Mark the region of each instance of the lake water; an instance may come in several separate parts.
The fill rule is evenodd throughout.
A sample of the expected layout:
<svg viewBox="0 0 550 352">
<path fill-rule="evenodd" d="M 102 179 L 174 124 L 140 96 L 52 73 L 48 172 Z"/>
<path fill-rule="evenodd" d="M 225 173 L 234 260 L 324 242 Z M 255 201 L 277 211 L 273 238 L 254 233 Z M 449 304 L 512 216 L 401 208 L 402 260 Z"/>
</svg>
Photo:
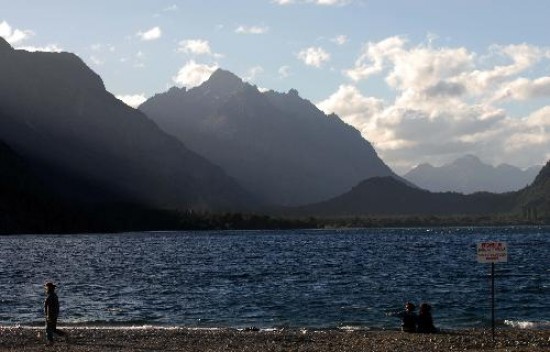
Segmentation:
<svg viewBox="0 0 550 352">
<path fill-rule="evenodd" d="M 0 326 L 42 326 L 43 285 L 47 280 L 56 282 L 62 308 L 61 325 L 79 326 L 138 327 L 154 326 L 175 327 L 342 328 L 398 329 L 401 322 L 385 313 L 400 310 L 406 301 L 432 303 L 436 325 L 449 329 L 490 326 L 490 265 L 476 262 L 476 243 L 483 241 L 508 241 L 508 262 L 496 264 L 496 316 L 498 324 L 550 328 L 550 228 L 515 228 L 374 229 L 291 231 L 174 232 L 129 233 L 124 234 L 0 236 Z"/>
</svg>

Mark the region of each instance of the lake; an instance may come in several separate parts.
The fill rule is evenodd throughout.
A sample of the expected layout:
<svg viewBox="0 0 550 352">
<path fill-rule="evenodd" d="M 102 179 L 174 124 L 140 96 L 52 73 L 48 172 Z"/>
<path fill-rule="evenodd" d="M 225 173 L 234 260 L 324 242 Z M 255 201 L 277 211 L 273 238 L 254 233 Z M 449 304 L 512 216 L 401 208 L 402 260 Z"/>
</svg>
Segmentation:
<svg viewBox="0 0 550 352">
<path fill-rule="evenodd" d="M 445 228 L 189 232 L 161 232 L 106 234 L 0 236 L 0 326 L 42 326 L 43 284 L 47 281 L 56 282 L 62 308 L 60 325 L 69 326 L 144 327 L 176 327 L 211 328 L 223 327 L 399 329 L 400 321 L 386 313 L 401 310 L 405 302 L 430 302 L 436 326 L 451 329 L 490 326 L 491 308 L 490 265 L 476 262 L 476 243 L 483 241 L 507 241 L 509 262 L 496 264 L 496 317 L 498 326 L 550 327 L 550 227 L 488 227 L 484 228 Z"/>
</svg>

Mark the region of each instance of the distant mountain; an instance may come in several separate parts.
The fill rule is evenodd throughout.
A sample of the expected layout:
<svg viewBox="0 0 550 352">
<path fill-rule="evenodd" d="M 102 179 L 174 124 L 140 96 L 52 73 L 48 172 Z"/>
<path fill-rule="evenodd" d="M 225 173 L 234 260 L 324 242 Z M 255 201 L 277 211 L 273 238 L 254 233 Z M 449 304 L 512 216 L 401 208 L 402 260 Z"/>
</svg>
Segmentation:
<svg viewBox="0 0 550 352">
<path fill-rule="evenodd" d="M 299 97 L 298 92 L 292 89 L 288 93 L 260 92 L 255 86 L 245 83 L 232 73 L 220 69 L 213 73 L 209 80 L 198 87 L 189 90 L 173 88 L 164 93 L 156 95 L 141 105 L 140 110 L 144 112 L 163 129 L 177 137 L 191 149 L 220 166 L 231 176 L 237 179 L 246 189 L 272 204 L 285 205 L 296 205 L 321 201 L 348 191 L 361 180 L 377 176 L 396 176 L 377 155 L 370 143 L 363 139 L 359 132 L 334 115 L 325 115 L 310 102 Z"/>
<path fill-rule="evenodd" d="M 185 147 L 180 141 L 164 132 L 141 112 L 127 106 L 107 92 L 99 76 L 92 71 L 75 55 L 68 53 L 27 52 L 13 49 L 4 39 L 0 38 L 0 133 L 0 139 L 29 164 L 34 175 L 38 175 L 48 189 L 66 199 L 87 203 L 130 202 L 158 208 L 197 209 L 247 209 L 259 203 L 219 168 Z"/>
<path fill-rule="evenodd" d="M 472 155 L 468 155 L 458 159 L 452 163 L 444 165 L 440 167 L 435 167 L 429 164 L 422 164 L 413 169 L 403 176 L 407 180 L 424 189 L 436 192 L 444 192 L 449 191 L 458 192 L 466 194 L 483 191 L 497 193 L 516 191 L 525 187 L 533 181 L 541 168 L 537 166 L 524 170 L 511 165 L 503 164 L 495 167 L 484 163 L 478 158 Z"/>
</svg>

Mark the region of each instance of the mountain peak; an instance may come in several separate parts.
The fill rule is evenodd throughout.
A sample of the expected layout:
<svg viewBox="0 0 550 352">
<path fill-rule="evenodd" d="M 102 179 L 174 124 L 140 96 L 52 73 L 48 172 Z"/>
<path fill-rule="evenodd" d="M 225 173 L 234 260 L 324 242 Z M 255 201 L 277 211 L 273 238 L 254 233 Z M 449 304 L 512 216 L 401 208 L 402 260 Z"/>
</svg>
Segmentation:
<svg viewBox="0 0 550 352">
<path fill-rule="evenodd" d="M 236 90 L 240 89 L 245 85 L 241 78 L 230 72 L 222 69 L 217 69 L 203 85 L 211 89 L 216 91 L 227 92 L 233 92 Z"/>
<path fill-rule="evenodd" d="M 299 97 L 298 90 L 292 89 L 285 93 L 278 93 L 272 90 L 261 93 L 256 86 L 243 81 L 228 71 L 217 70 L 201 86 L 191 89 L 183 100 L 157 99 L 139 107 L 162 128 L 177 137 L 189 147 L 221 167 L 231 176 L 238 180 L 247 190 L 269 203 L 279 205 L 296 205 L 316 202 L 345 192 L 362 180 L 370 177 L 392 175 L 391 171 L 376 154 L 370 143 L 363 139 L 358 131 L 336 118 L 330 119 L 312 103 Z"/>
<path fill-rule="evenodd" d="M 462 166 L 481 165 L 485 165 L 477 156 L 470 154 L 468 154 L 455 160 L 452 164 L 458 166 Z"/>
<path fill-rule="evenodd" d="M 290 89 L 288 92 L 288 96 L 300 98 L 299 93 L 296 89 Z"/>
</svg>

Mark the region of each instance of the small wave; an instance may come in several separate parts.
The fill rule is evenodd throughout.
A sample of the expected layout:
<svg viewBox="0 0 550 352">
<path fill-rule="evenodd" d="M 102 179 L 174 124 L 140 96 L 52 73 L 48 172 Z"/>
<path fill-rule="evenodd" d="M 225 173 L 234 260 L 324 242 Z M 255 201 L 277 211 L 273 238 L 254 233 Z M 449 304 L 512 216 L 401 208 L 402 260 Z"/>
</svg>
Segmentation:
<svg viewBox="0 0 550 352">
<path fill-rule="evenodd" d="M 505 319 L 504 324 L 511 327 L 521 329 L 550 329 L 550 321 L 522 321 L 506 320 Z"/>
<path fill-rule="evenodd" d="M 351 332 L 356 331 L 369 331 L 373 329 L 367 327 L 355 325 L 345 325 L 343 326 L 339 326 L 338 329 L 343 331 L 347 331 Z"/>
</svg>

